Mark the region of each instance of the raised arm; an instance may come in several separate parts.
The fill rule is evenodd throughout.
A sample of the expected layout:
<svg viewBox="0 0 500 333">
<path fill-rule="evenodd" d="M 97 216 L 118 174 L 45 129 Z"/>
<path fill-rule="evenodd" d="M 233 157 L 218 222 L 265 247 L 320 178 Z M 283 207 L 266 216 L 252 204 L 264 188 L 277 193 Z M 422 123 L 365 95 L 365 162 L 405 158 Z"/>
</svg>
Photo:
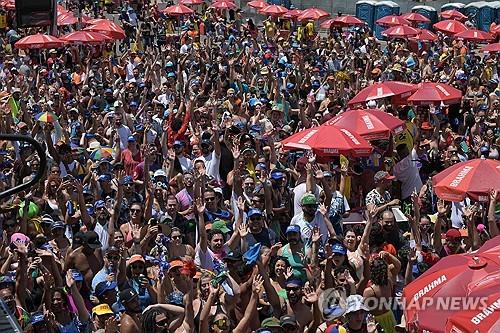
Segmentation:
<svg viewBox="0 0 500 333">
<path fill-rule="evenodd" d="M 437 203 L 438 217 L 434 226 L 433 241 L 433 247 L 436 253 L 440 253 L 442 248 L 441 233 L 441 228 L 442 222 L 446 220 L 447 207 L 444 201 L 440 199 Z"/>
<path fill-rule="evenodd" d="M 198 230 L 200 238 L 200 242 L 199 243 L 201 251 L 205 253 L 207 251 L 208 243 L 207 235 L 205 227 L 204 213 L 206 208 L 205 203 L 204 203 L 202 198 L 200 197 L 201 198 L 197 198 L 195 204 L 198 216 Z"/>
<path fill-rule="evenodd" d="M 491 238 L 495 237 L 499 235 L 499 229 L 496 223 L 495 212 L 496 204 L 497 200 L 496 199 L 498 195 L 498 190 L 491 190 L 490 195 L 490 199 L 488 213 L 488 225 Z"/>
</svg>

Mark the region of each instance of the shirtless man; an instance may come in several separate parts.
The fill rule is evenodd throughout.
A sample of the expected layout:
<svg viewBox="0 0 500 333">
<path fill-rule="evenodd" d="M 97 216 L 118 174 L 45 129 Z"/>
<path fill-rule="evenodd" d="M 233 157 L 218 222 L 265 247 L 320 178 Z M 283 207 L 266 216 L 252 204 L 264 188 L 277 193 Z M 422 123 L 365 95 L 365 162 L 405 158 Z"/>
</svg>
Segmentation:
<svg viewBox="0 0 500 333">
<path fill-rule="evenodd" d="M 93 231 L 84 232 L 82 239 L 82 245 L 74 250 L 67 256 L 65 266 L 66 269 L 78 269 L 84 276 L 86 283 L 90 288 L 93 277 L 103 268 L 103 259 L 100 251 L 101 245 L 97 233 Z"/>
<path fill-rule="evenodd" d="M 195 255 L 194 249 L 191 245 L 182 243 L 182 238 L 183 236 L 180 229 L 174 226 L 171 231 L 171 235 L 170 237 L 172 241 L 168 243 L 168 247 L 169 259 L 178 257 L 182 258 L 189 257 L 190 259 L 194 259 Z"/>
<path fill-rule="evenodd" d="M 318 295 L 312 288 L 308 286 L 303 289 L 303 285 L 302 280 L 292 277 L 286 280 L 286 284 L 287 300 L 282 300 L 284 303 L 282 307 L 285 315 L 294 315 L 299 326 L 299 332 L 315 332 L 321 321 L 321 317 L 317 315 L 319 310 L 318 299 Z"/>
<path fill-rule="evenodd" d="M 120 333 L 136 333 L 142 331 L 141 324 L 141 313 L 142 311 L 139 302 L 139 298 L 137 293 L 132 289 L 126 289 L 121 291 L 119 295 L 119 299 L 120 299 L 125 308 L 125 312 L 122 315 L 120 321 Z"/>
</svg>

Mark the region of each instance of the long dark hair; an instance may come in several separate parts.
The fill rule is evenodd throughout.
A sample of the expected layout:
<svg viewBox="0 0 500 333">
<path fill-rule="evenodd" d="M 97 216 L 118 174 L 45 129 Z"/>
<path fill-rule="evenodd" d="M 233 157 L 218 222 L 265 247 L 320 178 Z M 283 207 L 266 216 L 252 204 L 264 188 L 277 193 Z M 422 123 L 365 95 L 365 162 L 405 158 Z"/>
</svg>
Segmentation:
<svg viewBox="0 0 500 333">
<path fill-rule="evenodd" d="M 142 332 L 145 333 L 155 333 L 156 331 L 156 316 L 163 313 L 158 309 L 154 308 L 151 308 L 143 313 L 141 319 Z"/>
</svg>

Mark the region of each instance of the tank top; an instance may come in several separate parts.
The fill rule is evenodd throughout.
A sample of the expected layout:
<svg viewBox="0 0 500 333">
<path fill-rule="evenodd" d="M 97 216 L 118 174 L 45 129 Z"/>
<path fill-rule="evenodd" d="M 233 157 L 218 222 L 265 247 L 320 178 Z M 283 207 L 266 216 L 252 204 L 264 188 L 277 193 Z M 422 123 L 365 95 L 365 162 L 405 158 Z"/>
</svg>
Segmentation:
<svg viewBox="0 0 500 333">
<path fill-rule="evenodd" d="M 283 248 L 282 252 L 282 256 L 285 257 L 288 261 L 293 270 L 293 274 L 295 278 L 300 278 L 303 282 L 307 281 L 307 276 L 304 263 L 303 264 L 302 259 L 298 254 L 294 254 L 291 252 L 289 244 L 286 244 Z M 305 254 L 305 245 L 303 249 L 303 250 Z"/>
</svg>

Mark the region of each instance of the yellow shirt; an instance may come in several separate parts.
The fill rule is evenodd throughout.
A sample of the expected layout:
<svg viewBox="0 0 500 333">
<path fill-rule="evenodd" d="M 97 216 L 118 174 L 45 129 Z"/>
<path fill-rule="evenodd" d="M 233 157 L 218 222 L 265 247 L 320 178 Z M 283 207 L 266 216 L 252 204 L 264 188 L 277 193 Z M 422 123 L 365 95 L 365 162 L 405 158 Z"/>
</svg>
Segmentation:
<svg viewBox="0 0 500 333">
<path fill-rule="evenodd" d="M 402 132 L 396 135 L 395 134 L 394 140 L 396 144 L 396 146 L 400 144 L 406 144 L 410 152 L 413 149 L 414 145 L 414 139 L 416 135 L 416 129 L 417 131 L 415 124 L 409 121 L 408 121 L 404 124 L 406 125 L 406 129 Z"/>
<path fill-rule="evenodd" d="M 266 35 L 269 39 L 270 38 L 274 37 L 276 32 L 275 29 L 275 23 L 270 21 L 266 21 L 265 23 L 264 21 L 265 32 L 266 30 Z"/>
<path fill-rule="evenodd" d="M 308 22 L 305 27 L 306 35 L 306 36 L 310 37 L 314 35 L 314 24 L 312 22 Z"/>
<path fill-rule="evenodd" d="M 2 13 L 4 14 L 0 14 L 0 29 L 5 29 L 7 25 L 6 16 L 6 14 Z"/>
</svg>

